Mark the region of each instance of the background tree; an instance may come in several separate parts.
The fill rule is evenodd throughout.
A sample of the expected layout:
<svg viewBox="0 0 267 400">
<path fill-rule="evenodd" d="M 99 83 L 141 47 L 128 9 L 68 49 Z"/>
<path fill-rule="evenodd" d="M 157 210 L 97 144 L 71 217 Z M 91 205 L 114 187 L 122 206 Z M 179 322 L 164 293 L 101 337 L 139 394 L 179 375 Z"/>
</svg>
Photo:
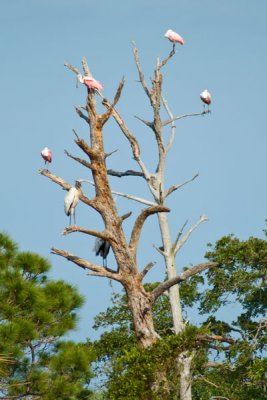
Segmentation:
<svg viewBox="0 0 267 400">
<path fill-rule="evenodd" d="M 206 257 L 218 263 L 218 268 L 210 270 L 203 276 L 194 277 L 188 282 L 183 282 L 180 287 L 183 311 L 189 312 L 193 308 L 203 315 L 203 321 L 197 325 L 190 321 L 183 334 L 173 335 L 169 296 L 162 296 L 155 304 L 153 309 L 155 325 L 164 340 L 154 345 L 147 351 L 139 352 L 133 333 L 130 315 L 125 296 L 119 297 L 117 294 L 113 300 L 113 305 L 95 318 L 95 328 L 110 326 L 112 330 L 103 334 L 94 346 L 98 356 L 98 368 L 105 373 L 102 384 L 106 392 L 105 397 L 109 399 L 138 398 L 145 398 L 149 385 L 149 381 L 157 369 L 166 369 L 170 392 L 157 398 L 176 399 L 180 384 L 178 376 L 176 357 L 183 347 L 193 350 L 195 355 L 192 367 L 192 390 L 194 399 L 203 400 L 221 398 L 232 400 L 267 399 L 266 375 L 267 371 L 266 354 L 266 329 L 267 325 L 266 314 L 267 299 L 265 286 L 267 270 L 267 240 L 252 237 L 243 241 L 231 235 L 223 237 L 207 252 Z M 235 303 L 235 313 L 229 316 L 229 307 Z M 156 285 L 152 284 L 150 290 Z"/>
<path fill-rule="evenodd" d="M 60 341 L 63 335 L 76 327 L 77 317 L 77 312 L 83 303 L 83 299 L 74 287 L 62 281 L 53 281 L 48 279 L 47 274 L 50 269 L 50 265 L 48 261 L 37 254 L 26 252 L 19 252 L 16 244 L 5 234 L 0 233 L 0 353 L 2 357 L 0 361 L 1 366 L 0 375 L 0 398 L 9 399 L 13 398 L 50 399 L 86 399 L 93 398 L 88 386 L 92 376 L 90 365 L 94 357 L 92 349 L 84 344 Z"/>
</svg>

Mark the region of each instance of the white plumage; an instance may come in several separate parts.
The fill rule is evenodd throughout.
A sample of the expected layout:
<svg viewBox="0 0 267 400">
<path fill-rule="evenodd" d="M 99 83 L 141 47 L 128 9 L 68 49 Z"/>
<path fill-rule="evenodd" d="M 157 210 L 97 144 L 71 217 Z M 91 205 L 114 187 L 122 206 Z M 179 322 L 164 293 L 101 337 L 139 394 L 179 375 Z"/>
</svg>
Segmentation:
<svg viewBox="0 0 267 400">
<path fill-rule="evenodd" d="M 77 206 L 79 199 L 79 190 L 75 187 L 71 187 L 66 195 L 64 199 L 64 209 L 67 216 L 70 216 L 70 226 L 71 224 L 71 217 L 73 214 L 74 220 L 74 224 L 76 223 L 75 218 L 75 207 Z"/>
</svg>

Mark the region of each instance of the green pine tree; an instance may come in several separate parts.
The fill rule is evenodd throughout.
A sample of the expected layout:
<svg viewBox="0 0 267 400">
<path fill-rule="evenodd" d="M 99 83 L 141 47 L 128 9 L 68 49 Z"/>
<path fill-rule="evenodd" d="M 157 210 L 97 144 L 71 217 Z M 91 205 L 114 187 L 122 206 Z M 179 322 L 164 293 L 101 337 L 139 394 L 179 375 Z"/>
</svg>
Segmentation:
<svg viewBox="0 0 267 400">
<path fill-rule="evenodd" d="M 94 353 L 89 345 L 63 341 L 62 336 L 75 327 L 77 320 L 77 312 L 83 303 L 83 299 L 76 289 L 63 281 L 50 281 L 47 275 L 51 267 L 48 261 L 37 254 L 26 252 L 19 252 L 18 247 L 7 234 L 0 234 L 0 398 L 58 400 L 83 399 L 93 399 L 92 394 L 88 387 L 92 375 L 90 365 L 94 358 Z"/>
</svg>

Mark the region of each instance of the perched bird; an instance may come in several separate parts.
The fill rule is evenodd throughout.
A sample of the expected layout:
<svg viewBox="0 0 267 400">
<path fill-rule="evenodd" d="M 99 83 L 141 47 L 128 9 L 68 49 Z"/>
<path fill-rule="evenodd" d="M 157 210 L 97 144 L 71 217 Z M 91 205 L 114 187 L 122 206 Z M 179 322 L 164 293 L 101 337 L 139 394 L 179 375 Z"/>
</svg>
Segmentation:
<svg viewBox="0 0 267 400">
<path fill-rule="evenodd" d="M 210 103 L 211 105 L 211 95 L 206 88 L 204 91 L 200 93 L 200 97 L 202 101 L 204 104 L 204 108 L 205 110 L 205 105 L 208 105 L 208 110 L 209 108 Z"/>
<path fill-rule="evenodd" d="M 52 162 L 52 151 L 47 147 L 46 147 L 41 151 L 41 155 L 42 157 L 45 161 L 45 165 Z"/>
<path fill-rule="evenodd" d="M 110 244 L 107 240 L 100 238 L 96 238 L 96 239 L 93 251 L 95 251 L 96 256 L 100 255 L 103 259 L 103 267 L 107 267 L 107 256 L 109 252 L 110 248 Z"/>
<path fill-rule="evenodd" d="M 75 207 L 77 206 L 79 199 L 79 191 L 81 187 L 81 182 L 77 181 L 76 182 L 75 187 L 71 187 L 66 195 L 64 199 L 64 209 L 67 216 L 70 216 L 70 226 L 71 224 L 71 217 L 73 214 L 74 221 L 74 225 L 76 224 L 75 215 Z"/>
<path fill-rule="evenodd" d="M 77 75 L 77 80 L 81 83 L 86 85 L 90 91 L 95 92 L 100 90 L 103 89 L 103 85 L 98 81 L 91 76 L 83 76 L 80 74 Z"/>
<path fill-rule="evenodd" d="M 168 30 L 167 31 L 164 36 L 175 45 L 177 43 L 181 44 L 182 46 L 185 42 L 184 39 L 177 33 L 173 31 L 170 29 Z"/>
</svg>

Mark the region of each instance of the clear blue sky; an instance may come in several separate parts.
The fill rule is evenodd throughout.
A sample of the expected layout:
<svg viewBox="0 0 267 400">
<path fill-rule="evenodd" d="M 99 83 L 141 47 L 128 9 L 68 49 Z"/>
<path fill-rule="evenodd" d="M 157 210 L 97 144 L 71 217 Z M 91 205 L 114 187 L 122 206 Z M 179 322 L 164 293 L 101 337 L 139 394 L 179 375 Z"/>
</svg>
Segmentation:
<svg viewBox="0 0 267 400">
<path fill-rule="evenodd" d="M 37 173 L 43 165 L 40 152 L 45 145 L 52 149 L 54 157 L 50 170 L 71 183 L 78 178 L 91 178 L 87 171 L 64 155 L 64 148 L 80 157 L 79 149 L 74 146 L 72 129 L 75 128 L 81 137 L 88 138 L 88 127 L 75 115 L 73 104 L 84 105 L 86 92 L 83 86 L 76 89 L 74 75 L 63 66 L 65 61 L 79 67 L 82 57 L 86 56 L 93 75 L 104 84 L 104 95 L 111 99 L 122 75 L 126 76 L 126 84 L 118 108 L 129 126 L 141 143 L 143 158 L 151 168 L 156 162 L 151 132 L 135 119 L 134 114 L 149 120 L 151 111 L 139 83 L 132 55 L 132 39 L 137 43 L 144 72 L 148 81 L 152 75 L 157 57 L 165 57 L 172 47 L 163 35 L 169 27 L 184 36 L 186 44 L 178 48 L 176 56 L 165 68 L 163 93 L 175 115 L 203 110 L 198 94 L 207 87 L 213 96 L 212 112 L 208 117 L 189 118 L 177 123 L 177 135 L 168 163 L 168 184 L 183 182 L 199 172 L 199 178 L 172 196 L 168 204 L 172 210 L 170 222 L 173 238 L 187 218 L 192 225 L 204 212 L 210 219 L 200 227 L 177 258 L 177 268 L 202 261 L 208 242 L 214 242 L 224 234 L 233 233 L 245 240 L 249 235 L 262 236 L 266 211 L 266 157 L 267 141 L 266 136 L 267 1 L 229 0 L 220 1 L 208 0 L 159 1 L 155 0 L 118 1 L 60 0 L 2 0 L 0 7 L 1 97 L 1 155 L 0 162 L 2 187 L 0 229 L 9 233 L 19 244 L 21 249 L 37 252 L 50 259 L 53 265 L 51 277 L 72 282 L 86 296 L 87 302 L 82 312 L 79 330 L 71 336 L 77 339 L 96 336 L 91 327 L 93 316 L 108 306 L 111 288 L 105 279 L 90 277 L 69 262 L 49 254 L 52 246 L 65 249 L 96 262 L 92 250 L 95 240 L 77 233 L 64 238 L 61 234 L 68 221 L 63 210 L 65 191 Z M 110 122 L 105 129 L 106 151 L 120 150 L 108 159 L 108 167 L 121 170 L 135 167 L 128 144 L 114 123 Z M 139 254 L 140 267 L 152 260 L 157 260 L 157 265 L 149 276 L 151 280 L 164 278 L 163 264 L 151 244 L 160 244 L 156 217 L 152 217 L 145 227 Z M 144 183 L 135 178 L 111 180 L 113 189 L 150 198 Z M 77 223 L 84 227 L 101 230 L 101 219 L 83 204 L 77 206 Z M 127 200 L 117 199 L 121 214 L 131 210 L 135 213 L 125 224 L 127 235 L 141 206 Z M 83 187 L 89 196 L 94 194 L 91 187 Z M 108 264 L 114 265 L 112 254 Z"/>
</svg>

